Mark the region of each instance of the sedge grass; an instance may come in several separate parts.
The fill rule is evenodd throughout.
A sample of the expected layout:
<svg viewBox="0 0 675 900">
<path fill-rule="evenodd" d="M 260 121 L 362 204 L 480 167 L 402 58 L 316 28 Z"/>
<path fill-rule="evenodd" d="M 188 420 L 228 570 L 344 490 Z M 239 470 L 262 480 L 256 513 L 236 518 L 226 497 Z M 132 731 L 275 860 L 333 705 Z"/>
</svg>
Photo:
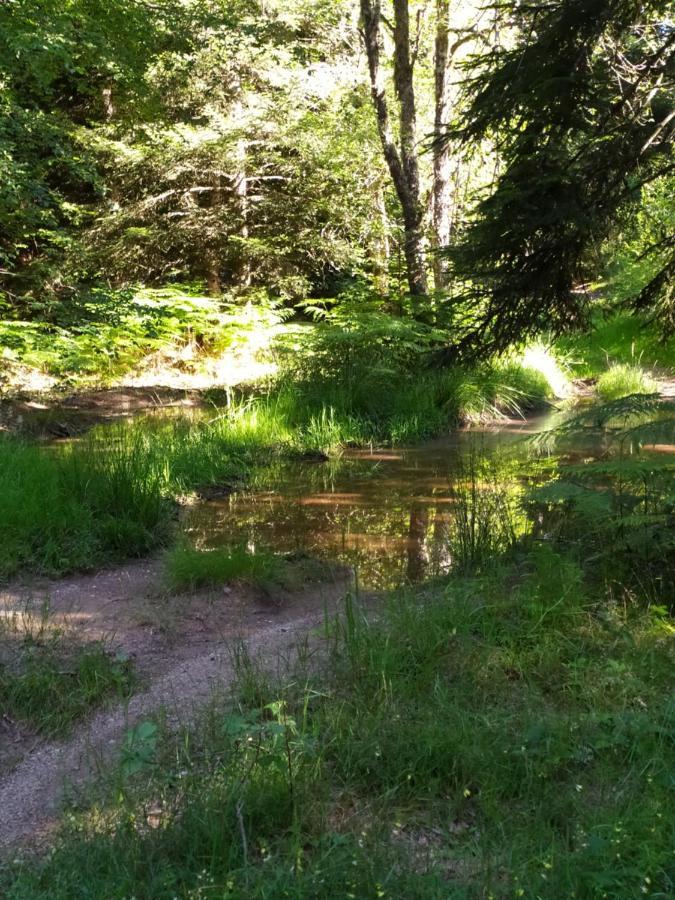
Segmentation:
<svg viewBox="0 0 675 900">
<path fill-rule="evenodd" d="M 638 363 L 613 364 L 599 376 L 596 387 L 597 393 L 602 402 L 609 402 L 633 395 L 657 393 L 658 385 L 654 380 Z"/>
</svg>

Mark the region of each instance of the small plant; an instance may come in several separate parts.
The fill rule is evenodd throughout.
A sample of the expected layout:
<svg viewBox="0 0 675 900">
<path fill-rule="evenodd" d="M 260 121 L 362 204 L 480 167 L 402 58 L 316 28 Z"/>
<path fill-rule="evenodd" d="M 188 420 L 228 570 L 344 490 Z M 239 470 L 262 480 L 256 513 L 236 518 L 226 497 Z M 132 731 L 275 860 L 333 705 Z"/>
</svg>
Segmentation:
<svg viewBox="0 0 675 900">
<path fill-rule="evenodd" d="M 252 552 L 243 547 L 201 550 L 186 543 L 179 543 L 165 555 L 165 577 L 171 590 L 194 590 L 205 587 L 216 587 L 238 580 L 246 581 L 255 584 L 264 584 L 273 581 L 280 573 L 281 561 L 272 554 L 265 551 Z"/>
<path fill-rule="evenodd" d="M 145 770 L 152 765 L 157 750 L 158 738 L 158 726 L 153 722 L 145 719 L 127 731 L 123 744 L 120 764 L 122 775 L 127 778 Z"/>
<path fill-rule="evenodd" d="M 599 376 L 596 388 L 599 398 L 604 402 L 609 402 L 633 395 L 643 395 L 655 394 L 658 390 L 658 386 L 654 379 L 639 365 L 635 363 L 629 363 L 611 365 L 608 370 Z"/>
</svg>

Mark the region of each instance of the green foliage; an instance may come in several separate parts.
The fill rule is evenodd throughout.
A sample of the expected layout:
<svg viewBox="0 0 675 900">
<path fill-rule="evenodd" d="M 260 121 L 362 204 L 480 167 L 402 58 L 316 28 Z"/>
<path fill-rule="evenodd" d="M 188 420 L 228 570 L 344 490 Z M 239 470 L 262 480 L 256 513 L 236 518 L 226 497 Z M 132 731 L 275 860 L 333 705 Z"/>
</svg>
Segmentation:
<svg viewBox="0 0 675 900">
<path fill-rule="evenodd" d="M 67 629 L 53 625 L 46 608 L 38 618 L 26 612 L 20 616 L 5 616 L 0 621 L 0 702 L 4 714 L 46 737 L 53 738 L 65 735 L 77 721 L 107 698 L 122 700 L 131 694 L 135 681 L 129 660 L 122 654 L 113 654 L 100 642 L 82 643 Z"/>
<path fill-rule="evenodd" d="M 160 289 L 142 288 L 119 290 L 95 289 L 49 306 L 49 322 L 10 320 L 0 320 L 0 357 L 9 363 L 15 362 L 77 384 L 90 380 L 107 382 L 127 372 L 154 354 L 163 355 L 177 368 L 189 366 L 187 362 L 181 362 L 181 351 L 190 350 L 196 367 L 211 356 L 243 344 L 257 331 L 273 329 L 280 319 L 265 297 L 257 297 L 258 304 L 255 310 L 247 310 L 230 300 L 216 300 L 202 295 L 196 287 L 185 285 L 171 285 Z"/>
<path fill-rule="evenodd" d="M 472 367 L 438 368 L 433 355 L 445 341 L 445 332 L 408 317 L 393 316 L 382 309 L 382 302 L 368 292 L 356 291 L 339 298 L 334 306 L 311 304 L 305 308 L 319 320 L 316 325 L 289 332 L 280 342 L 281 380 L 280 403 L 288 403 L 287 393 L 292 395 L 289 423 L 302 426 L 310 418 L 315 427 L 333 427 L 336 421 L 347 424 L 341 440 L 406 442 L 444 433 L 461 421 L 476 421 L 508 415 L 520 415 L 522 410 L 543 404 L 553 393 L 543 374 L 512 361 L 499 361 Z"/>
<path fill-rule="evenodd" d="M 560 338 L 556 345 L 571 358 L 576 373 L 583 377 L 598 377 L 611 364 L 633 364 L 637 361 L 652 369 L 662 368 L 675 369 L 675 340 L 663 341 L 658 329 L 639 315 L 623 312 L 614 312 L 606 317 L 600 313 L 592 316 L 589 329 Z"/>
<path fill-rule="evenodd" d="M 514 548 L 518 531 L 517 514 L 515 498 L 506 486 L 496 483 L 494 473 L 479 464 L 476 459 L 470 459 L 468 471 L 459 473 L 459 481 L 455 493 L 452 519 L 449 527 L 448 540 L 452 569 L 459 572 L 479 571 L 485 566 L 493 565 L 495 558 Z"/>
<path fill-rule="evenodd" d="M 154 722 L 145 720 L 139 723 L 126 733 L 123 745 L 120 765 L 122 777 L 128 778 L 142 771 L 152 765 L 157 750 L 158 728 Z"/>
<path fill-rule="evenodd" d="M 455 352 L 481 356 L 486 350 L 499 350 L 548 329 L 561 333 L 582 322 L 591 297 L 578 287 L 595 279 L 593 255 L 598 240 L 615 234 L 617 219 L 634 212 L 651 183 L 670 178 L 675 131 L 670 80 L 674 56 L 667 0 L 637 4 L 612 0 L 559 0 L 525 9 L 514 1 L 500 4 L 498 13 L 504 27 L 513 29 L 509 40 L 498 42 L 473 59 L 467 85 L 471 100 L 460 124 L 436 140 L 462 139 L 470 149 L 494 140 L 500 159 L 499 174 L 492 188 L 481 195 L 457 242 L 448 250 L 456 281 L 450 306 L 456 322 Z M 650 310 L 666 333 L 672 326 L 672 279 L 675 262 L 672 230 L 666 230 L 651 248 L 653 270 L 632 299 L 636 308 Z"/>
<path fill-rule="evenodd" d="M 599 376 L 596 389 L 599 397 L 603 402 L 609 402 L 633 395 L 652 395 L 657 392 L 657 384 L 638 364 L 616 364 L 611 366 Z"/>
<path fill-rule="evenodd" d="M 90 218 L 92 204 L 101 201 L 102 186 L 89 126 L 106 118 L 103 96 L 106 89 L 116 105 L 124 98 L 128 113 L 147 103 L 150 88 L 144 76 L 148 58 L 154 57 L 166 43 L 170 32 L 164 30 L 170 19 L 175 26 L 182 4 L 168 3 L 154 9 L 126 0 L 69 0 L 65 3 L 48 0 L 8 0 L 0 10 L 0 215 L 3 225 L 0 241 L 0 266 L 3 276 L 10 276 L 4 299 L 14 306 L 17 298 L 48 277 L 51 262 L 70 247 L 74 231 Z M 34 274 L 29 269 L 37 261 Z"/>
<path fill-rule="evenodd" d="M 81 441 L 50 447 L 29 444 L 7 437 L 0 440 L 0 577 L 5 578 L 26 567 L 38 572 L 63 573 L 129 557 L 143 556 L 169 540 L 176 498 L 199 486 L 237 481 L 253 462 L 264 458 L 290 438 L 283 425 L 263 408 L 232 409 L 213 420 L 191 426 L 186 423 L 144 422 L 95 430 Z"/>
<path fill-rule="evenodd" d="M 672 628 L 660 612 L 607 604 L 603 592 L 592 593 L 577 563 L 543 543 L 517 565 L 493 569 L 479 578 L 458 578 L 384 601 L 373 618 L 351 601 L 339 621 L 326 623 L 330 650 L 319 661 L 302 650 L 287 677 L 266 675 L 246 655 L 237 657 L 239 704 L 230 709 L 214 703 L 198 726 L 169 735 L 144 722 L 127 737 L 121 771 L 105 805 L 72 819 L 56 849 L 45 859 L 10 862 L 0 872 L 0 884 L 9 900 L 123 896 L 187 896 L 332 898 L 346 892 L 362 897 L 531 896 L 549 900 L 570 896 L 632 898 L 639 895 L 665 896 L 672 892 L 672 705 L 669 688 L 672 670 Z M 256 691 L 249 690 L 255 668 Z"/>
<path fill-rule="evenodd" d="M 165 578 L 170 589 L 176 591 L 188 589 L 195 590 L 204 587 L 216 587 L 239 580 L 256 584 L 267 584 L 274 581 L 280 570 L 280 560 L 272 554 L 262 550 L 250 551 L 246 547 L 225 549 L 200 550 L 185 543 L 179 543 L 165 555 Z"/>
<path fill-rule="evenodd" d="M 675 544 L 673 540 L 673 467 L 668 455 L 658 457 L 648 453 L 650 445 L 671 441 L 675 425 L 671 402 L 654 395 L 631 394 L 572 416 L 558 427 L 542 436 L 549 449 L 556 444 L 562 449 L 574 438 L 604 447 L 604 459 L 560 466 L 559 478 L 530 490 L 529 498 L 540 511 L 536 514 L 541 532 L 575 548 L 580 559 L 587 560 L 588 569 L 594 579 L 620 582 L 649 596 L 653 602 L 672 605 L 669 574 L 675 558 Z"/>
</svg>

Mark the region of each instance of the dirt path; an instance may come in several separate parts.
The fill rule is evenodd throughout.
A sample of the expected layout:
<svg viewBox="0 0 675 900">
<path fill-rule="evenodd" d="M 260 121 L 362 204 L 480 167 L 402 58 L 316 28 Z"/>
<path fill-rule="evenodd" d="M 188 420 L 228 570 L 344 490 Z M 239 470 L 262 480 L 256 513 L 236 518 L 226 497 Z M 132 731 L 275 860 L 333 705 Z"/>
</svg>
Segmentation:
<svg viewBox="0 0 675 900">
<path fill-rule="evenodd" d="M 343 569 L 326 582 L 304 586 L 294 593 L 282 592 L 272 597 L 251 590 L 235 589 L 186 597 L 169 597 L 157 591 L 158 564 L 146 562 L 92 575 L 0 592 L 0 615 L 23 615 L 26 608 L 39 608 L 48 596 L 53 623 L 65 622 L 81 636 L 94 639 L 104 637 L 134 656 L 145 685 L 128 703 L 98 712 L 65 741 L 42 743 L 30 749 L 20 763 L 0 778 L 0 854 L 19 845 L 44 841 L 56 825 L 65 799 L 86 785 L 117 752 L 125 731 L 149 713 L 164 710 L 171 724 L 190 721 L 216 690 L 221 691 L 230 684 L 233 673 L 231 647 L 242 640 L 251 654 L 272 662 L 295 645 L 297 639 L 322 623 L 326 609 L 335 609 L 347 590 L 349 581 Z"/>
</svg>

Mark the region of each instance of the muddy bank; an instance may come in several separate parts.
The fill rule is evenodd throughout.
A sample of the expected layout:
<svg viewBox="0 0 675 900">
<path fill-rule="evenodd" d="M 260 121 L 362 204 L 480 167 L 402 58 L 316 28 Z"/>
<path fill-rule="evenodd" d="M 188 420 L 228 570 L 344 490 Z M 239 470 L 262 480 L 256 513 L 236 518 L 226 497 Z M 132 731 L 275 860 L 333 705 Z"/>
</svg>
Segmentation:
<svg viewBox="0 0 675 900">
<path fill-rule="evenodd" d="M 206 402 L 201 392 L 160 388 L 130 387 L 81 392 L 63 397 L 0 399 L 0 431 L 13 432 L 33 438 L 49 439 L 71 437 L 81 434 L 95 426 L 133 417 L 140 414 L 188 414 L 205 406 Z"/>
</svg>

